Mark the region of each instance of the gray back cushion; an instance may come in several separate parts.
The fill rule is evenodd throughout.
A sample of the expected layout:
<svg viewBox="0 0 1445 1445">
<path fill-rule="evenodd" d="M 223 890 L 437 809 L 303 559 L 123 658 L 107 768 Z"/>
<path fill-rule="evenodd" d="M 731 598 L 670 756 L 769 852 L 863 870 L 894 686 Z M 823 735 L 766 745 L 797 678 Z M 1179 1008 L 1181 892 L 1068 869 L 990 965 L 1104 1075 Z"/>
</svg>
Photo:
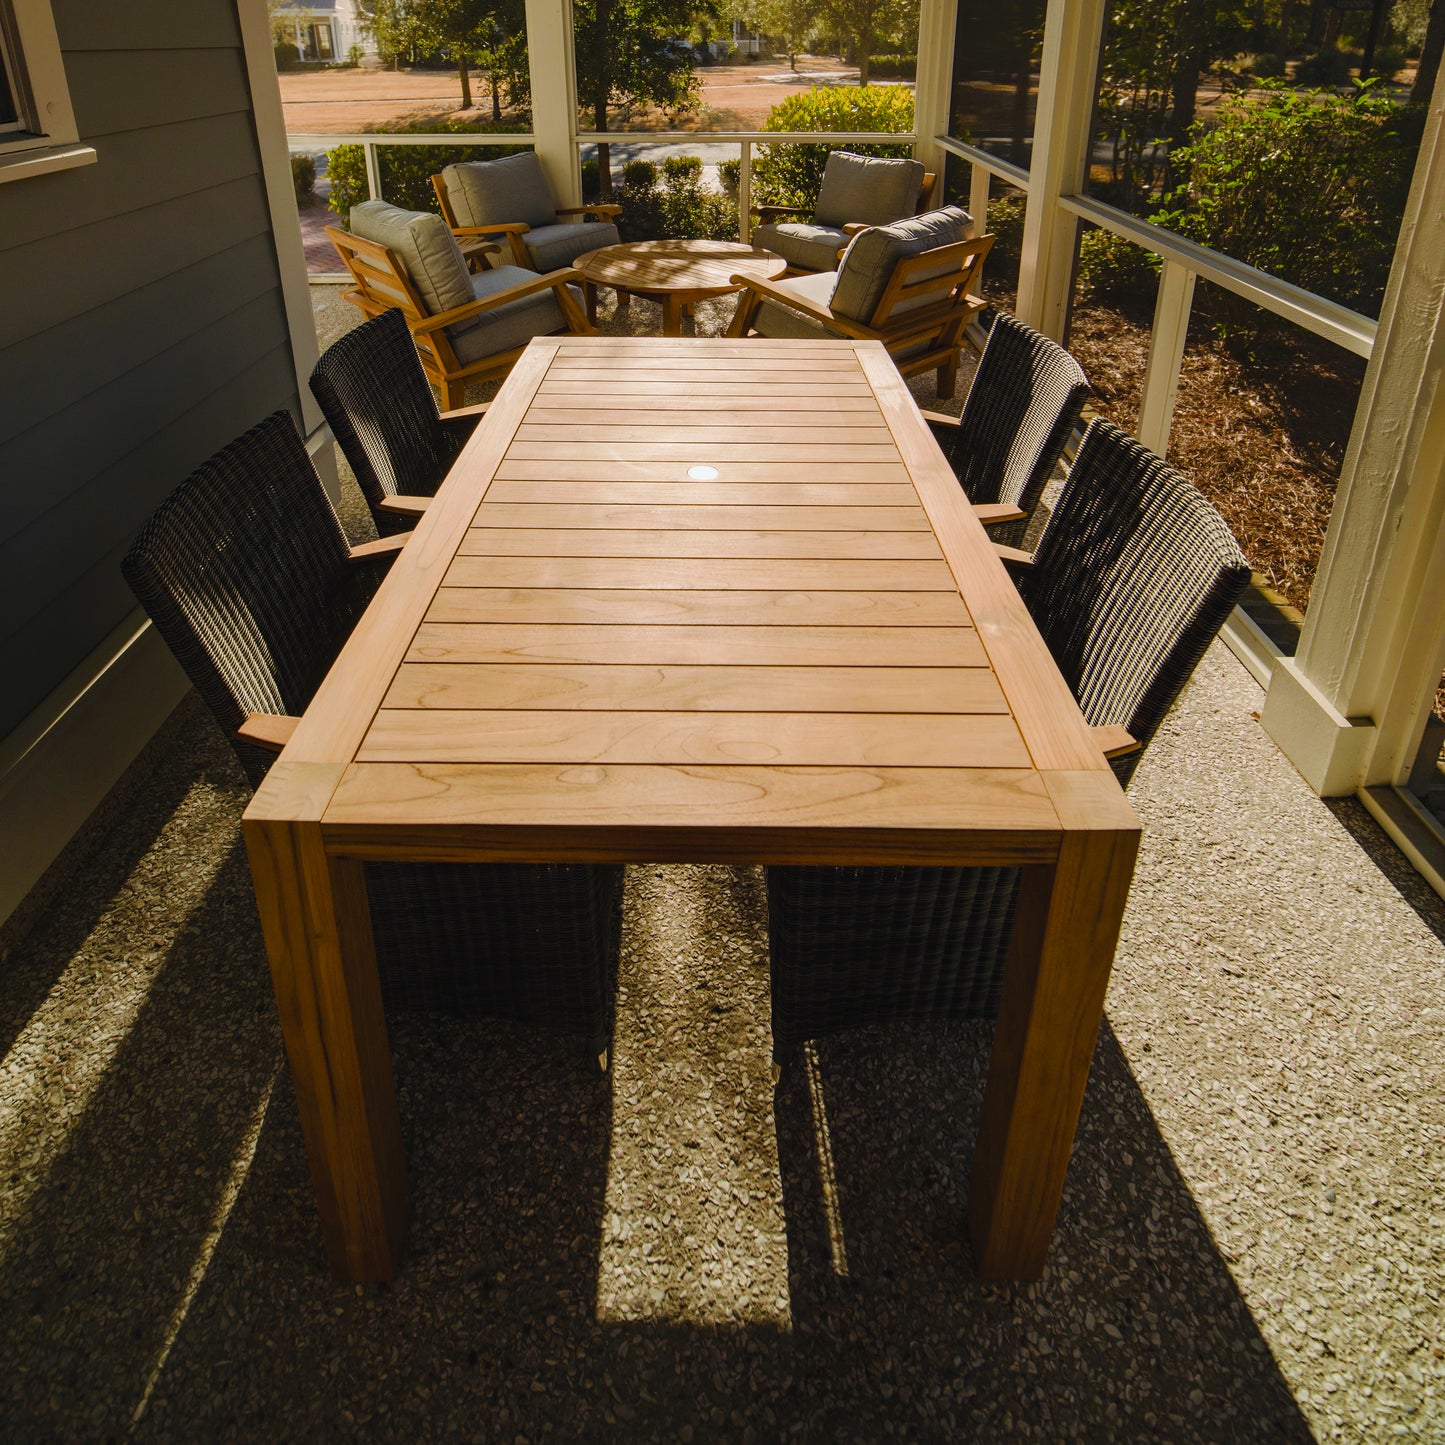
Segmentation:
<svg viewBox="0 0 1445 1445">
<path fill-rule="evenodd" d="M 495 224 L 526 223 L 530 228 L 556 224 L 556 206 L 539 160 L 534 152 L 525 152 L 491 161 L 455 164 L 445 168 L 442 173 L 457 224 L 462 227 L 482 227 Z"/>
<path fill-rule="evenodd" d="M 353 206 L 350 215 L 351 234 L 384 245 L 394 253 L 432 316 L 474 300 L 468 269 L 454 237 L 441 217 L 430 213 L 407 211 L 382 201 L 369 201 Z"/>
<path fill-rule="evenodd" d="M 828 156 L 814 217 L 816 224 L 827 226 L 841 226 L 851 223 L 881 225 L 913 214 L 917 206 L 925 171 L 923 164 L 915 160 L 866 157 L 843 151 L 833 151 Z"/>
<path fill-rule="evenodd" d="M 866 324 L 870 322 L 897 263 L 908 256 L 968 239 L 972 218 L 958 206 L 947 207 L 858 233 L 848 247 L 840 263 L 830 304 L 835 313 Z M 947 289 L 941 286 L 939 296 L 924 292 L 906 304 L 909 309 L 936 301 Z M 939 267 L 940 275 L 951 275 L 954 269 L 952 263 Z"/>
</svg>

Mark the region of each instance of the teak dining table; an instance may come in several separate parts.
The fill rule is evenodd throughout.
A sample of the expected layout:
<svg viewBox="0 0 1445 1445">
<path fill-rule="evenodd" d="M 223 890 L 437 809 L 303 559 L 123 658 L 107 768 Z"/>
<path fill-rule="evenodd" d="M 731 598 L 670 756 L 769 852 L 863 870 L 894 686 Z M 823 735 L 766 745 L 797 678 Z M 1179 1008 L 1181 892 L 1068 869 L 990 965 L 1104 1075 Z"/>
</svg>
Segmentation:
<svg viewBox="0 0 1445 1445">
<path fill-rule="evenodd" d="M 367 860 L 602 861 L 1021 866 L 1022 880 L 974 1156 L 967 1216 L 978 1270 L 986 1278 L 1035 1278 L 1042 1270 L 1063 1186 L 1138 844 L 1139 824 L 889 355 L 878 342 L 581 338 L 534 340 L 511 373 L 244 815 L 244 831 L 331 1271 L 343 1280 L 387 1280 L 399 1269 L 410 1211 L 404 1149 L 363 876 Z"/>
</svg>

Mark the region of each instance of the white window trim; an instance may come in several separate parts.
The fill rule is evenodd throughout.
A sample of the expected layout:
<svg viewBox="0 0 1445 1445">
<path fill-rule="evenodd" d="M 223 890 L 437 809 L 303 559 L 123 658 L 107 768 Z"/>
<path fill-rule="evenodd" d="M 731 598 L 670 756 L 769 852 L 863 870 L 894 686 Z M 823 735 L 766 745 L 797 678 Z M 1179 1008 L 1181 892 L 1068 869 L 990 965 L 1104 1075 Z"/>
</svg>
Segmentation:
<svg viewBox="0 0 1445 1445">
<path fill-rule="evenodd" d="M 94 148 L 81 144 L 49 0 L 0 0 L 0 42 L 4 47 L 14 81 L 15 101 L 25 130 L 0 132 L 0 183 L 92 163 L 97 159 Z"/>
</svg>

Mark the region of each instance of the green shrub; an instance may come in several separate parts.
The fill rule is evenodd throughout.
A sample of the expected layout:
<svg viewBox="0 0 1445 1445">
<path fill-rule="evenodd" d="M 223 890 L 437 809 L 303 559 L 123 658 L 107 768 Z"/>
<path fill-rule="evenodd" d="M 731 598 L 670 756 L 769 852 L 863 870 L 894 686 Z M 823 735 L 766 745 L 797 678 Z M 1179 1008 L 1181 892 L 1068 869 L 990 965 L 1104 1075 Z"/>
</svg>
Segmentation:
<svg viewBox="0 0 1445 1445">
<path fill-rule="evenodd" d="M 1374 60 L 1374 73 L 1387 80 L 1392 79 L 1403 67 L 1407 58 L 1404 48 L 1398 45 L 1381 45 L 1376 52 Z"/>
<path fill-rule="evenodd" d="M 720 180 L 725 192 L 735 200 L 739 193 L 741 174 L 741 159 L 720 162 L 718 167 Z"/>
<path fill-rule="evenodd" d="M 917 59 L 916 55 L 889 54 L 869 57 L 870 77 L 875 80 L 904 80 L 911 81 L 916 79 Z"/>
<path fill-rule="evenodd" d="M 1295 79 L 1297 84 L 1311 86 L 1342 86 L 1349 80 L 1351 71 L 1357 68 L 1361 59 L 1359 54 L 1329 48 L 1303 58 L 1296 67 Z"/>
<path fill-rule="evenodd" d="M 274 47 L 275 63 L 278 71 L 289 68 L 297 64 L 300 58 L 299 50 L 294 43 L 287 41 L 277 43 Z"/>
<path fill-rule="evenodd" d="M 313 191 L 316 175 L 315 158 L 309 155 L 291 155 L 290 160 L 291 172 L 298 205 L 303 197 Z"/>
<path fill-rule="evenodd" d="M 1093 298 L 1119 303 L 1137 302 L 1153 297 L 1156 288 L 1159 260 L 1156 255 L 1111 232 L 1092 228 L 1081 235 L 1079 248 L 1078 279 Z"/>
<path fill-rule="evenodd" d="M 987 213 L 987 230 L 996 237 L 986 262 L 988 270 L 999 270 L 1009 274 L 1016 274 L 1022 255 L 1022 241 L 1027 205 L 1026 196 L 1021 193 L 1012 193 L 991 201 Z"/>
<path fill-rule="evenodd" d="M 871 86 L 863 87 L 818 87 L 786 99 L 773 107 L 761 128 L 766 131 L 910 132 L 914 123 L 913 92 L 901 86 Z M 861 154 L 892 157 L 912 157 L 912 146 L 906 143 L 837 146 L 820 143 L 758 145 L 753 167 L 753 199 L 759 203 L 814 207 L 820 187 L 827 156 L 833 149 L 846 149 Z"/>
<path fill-rule="evenodd" d="M 1249 57 L 1245 68 L 1256 77 L 1262 79 L 1275 79 L 1285 77 L 1287 70 L 1285 58 L 1277 53 L 1270 52 Z"/>
<path fill-rule="evenodd" d="M 623 208 L 616 221 L 623 241 L 671 238 L 737 240 L 739 232 L 736 199 L 702 189 L 702 161 L 696 156 L 668 157 L 660 167 L 647 160 L 631 160 L 622 167 L 622 187 L 616 198 Z"/>
<path fill-rule="evenodd" d="M 1277 87 L 1263 97 L 1225 96 L 1213 128 L 1197 127 L 1191 144 L 1173 154 L 1182 182 L 1166 200 L 1166 209 L 1151 218 L 1201 243 L 1351 307 L 1378 315 L 1424 125 L 1424 107 L 1399 105 L 1367 88 L 1347 97 L 1323 91 L 1303 94 Z"/>
<path fill-rule="evenodd" d="M 430 178 L 448 165 L 469 161 L 495 159 L 531 148 L 523 145 L 504 146 L 378 146 L 383 199 L 409 210 L 440 212 Z M 352 206 L 369 198 L 363 146 L 344 145 L 327 152 L 327 170 L 331 185 L 329 206 L 347 223 Z M 378 133 L 437 132 L 464 134 L 506 134 L 506 127 L 487 122 L 435 121 L 417 125 L 378 128 Z"/>
</svg>

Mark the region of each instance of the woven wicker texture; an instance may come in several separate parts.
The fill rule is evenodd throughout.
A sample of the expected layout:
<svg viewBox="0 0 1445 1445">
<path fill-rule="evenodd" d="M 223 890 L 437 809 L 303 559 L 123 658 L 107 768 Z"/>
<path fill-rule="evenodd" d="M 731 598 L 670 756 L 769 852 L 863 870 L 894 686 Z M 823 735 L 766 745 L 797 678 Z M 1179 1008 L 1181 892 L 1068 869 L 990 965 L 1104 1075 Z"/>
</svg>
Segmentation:
<svg viewBox="0 0 1445 1445">
<path fill-rule="evenodd" d="M 1010 502 L 1030 514 L 1037 503 L 1081 415 L 1091 388 L 1082 370 L 1069 352 L 1008 314 L 1000 313 L 992 326 L 957 427 L 934 424 L 933 432 L 971 501 L 979 503 Z M 990 528 L 990 539 L 1009 545 L 1021 544 L 1028 518 Z"/>
<path fill-rule="evenodd" d="M 1249 567 L 1219 514 L 1184 477 L 1112 425 L 1098 420 L 1091 424 L 1020 591 L 1090 725 L 1123 724 L 1145 747 L 1248 582 Z M 774 1046 L 778 1053 L 803 1040 L 869 1024 L 995 1015 L 1018 881 L 1017 869 L 775 868 L 767 869 Z M 1143 750 L 1112 761 L 1121 784 L 1132 776 Z"/>
<path fill-rule="evenodd" d="M 247 713 L 302 714 L 376 589 L 388 559 L 360 564 L 349 561 L 347 542 L 288 412 L 278 411 L 193 472 L 147 523 L 122 564 L 123 574 L 224 731 L 254 786 L 277 756 L 234 737 Z M 590 1054 L 600 1053 L 610 1035 L 623 872 L 619 865 L 369 864 L 366 868 L 383 999 L 388 1008 L 488 1014 L 584 1035 Z"/>
<path fill-rule="evenodd" d="M 1248 584 L 1251 569 L 1222 518 L 1187 479 L 1114 425 L 1096 419 L 1086 432 L 1073 467 L 1036 550 L 1033 567 L 1020 578 L 1020 592 L 1089 724 L 1120 724 L 1147 747 L 1176 697 Z M 1143 751 L 1114 760 L 1115 774 L 1127 784 Z"/>
<path fill-rule="evenodd" d="M 407 531 L 415 520 L 379 511 L 383 499 L 399 494 L 432 496 L 480 419 L 474 416 L 442 420 L 401 311 L 388 310 L 348 332 L 324 352 L 310 378 L 310 387 L 372 511 L 380 536 Z"/>
</svg>

